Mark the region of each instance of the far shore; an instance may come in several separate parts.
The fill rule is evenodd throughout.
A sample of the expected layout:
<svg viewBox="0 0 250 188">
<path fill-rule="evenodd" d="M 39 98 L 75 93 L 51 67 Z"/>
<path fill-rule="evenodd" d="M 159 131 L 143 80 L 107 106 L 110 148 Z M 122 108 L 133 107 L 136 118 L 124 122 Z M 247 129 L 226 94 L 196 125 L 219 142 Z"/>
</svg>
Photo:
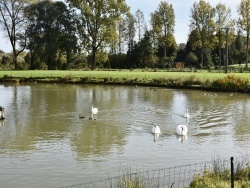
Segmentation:
<svg viewBox="0 0 250 188">
<path fill-rule="evenodd" d="M 145 86 L 152 87 L 163 87 L 179 89 L 191 89 L 211 91 L 226 92 L 241 92 L 250 93 L 250 87 L 242 89 L 238 88 L 224 88 L 211 86 L 211 84 L 207 84 L 219 79 L 222 79 L 228 75 L 234 75 L 248 81 L 250 77 L 250 73 L 228 73 L 228 74 L 217 72 L 209 72 L 206 70 L 202 70 L 194 72 L 187 71 L 181 72 L 155 71 L 138 70 L 132 70 L 134 71 L 126 70 L 118 70 L 106 71 L 102 70 L 90 71 L 70 71 L 48 70 L 33 70 L 17 71 L 13 70 L 7 71 L 0 71 L 0 83 L 6 83 L 10 82 L 15 83 L 52 83 L 75 84 L 90 84 L 123 85 Z"/>
</svg>

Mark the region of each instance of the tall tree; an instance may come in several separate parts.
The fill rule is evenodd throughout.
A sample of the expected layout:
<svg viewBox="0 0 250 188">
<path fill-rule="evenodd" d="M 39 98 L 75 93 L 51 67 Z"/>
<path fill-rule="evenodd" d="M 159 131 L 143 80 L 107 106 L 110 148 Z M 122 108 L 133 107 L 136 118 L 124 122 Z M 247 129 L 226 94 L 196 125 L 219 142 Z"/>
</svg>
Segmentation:
<svg viewBox="0 0 250 188">
<path fill-rule="evenodd" d="M 45 0 L 38 3 L 35 3 L 29 6 L 25 10 L 25 15 L 27 19 L 27 29 L 26 31 L 28 39 L 27 44 L 27 49 L 29 49 L 31 53 L 31 69 L 34 69 L 33 62 L 33 56 L 37 56 L 46 63 L 49 69 L 61 69 L 61 68 L 57 61 L 58 57 L 65 55 L 67 59 L 67 63 L 69 63 L 70 56 L 77 51 L 76 23 L 76 16 L 72 10 L 68 9 L 65 3 L 61 2 L 62 1 L 54 2 L 49 0 Z"/>
<path fill-rule="evenodd" d="M 161 1 L 157 9 L 154 13 L 151 14 L 151 22 L 153 30 L 156 35 L 158 39 L 158 43 L 164 50 L 164 56 L 166 59 L 167 52 L 167 48 L 173 45 L 173 41 L 174 43 L 175 41 L 173 34 L 174 34 L 175 20 L 174 10 L 172 4 L 168 4 L 167 2 L 163 1 Z"/>
<path fill-rule="evenodd" d="M 219 61 L 219 68 L 221 68 L 221 52 L 222 48 L 225 48 L 226 38 L 226 31 L 228 28 L 231 28 L 234 26 L 234 21 L 235 20 L 231 19 L 231 9 L 226 7 L 226 5 L 221 3 L 220 3 L 216 5 L 215 10 L 215 18 L 216 30 L 218 38 L 218 53 Z M 232 30 L 230 29 L 230 31 L 229 35 L 233 36 Z M 228 35 L 227 37 L 229 37 Z"/>
<path fill-rule="evenodd" d="M 19 41 L 23 39 L 24 38 L 20 38 L 21 34 L 24 36 L 23 34 L 24 30 L 23 26 L 25 25 L 25 21 L 23 15 L 23 10 L 29 1 L 27 0 L 0 0 L 0 25 L 6 33 L 9 40 L 12 48 L 13 58 L 13 62 L 15 66 L 15 69 L 17 69 L 17 58 L 20 53 L 25 49 L 25 45 L 22 49 L 17 50 L 17 46 Z"/>
<path fill-rule="evenodd" d="M 144 15 L 142 11 L 139 9 L 135 12 L 136 27 L 138 32 L 138 38 L 140 42 L 141 39 L 142 34 L 143 36 L 143 31 L 145 27 L 146 24 L 145 23 Z"/>
<path fill-rule="evenodd" d="M 82 1 L 76 0 L 68 0 L 69 4 L 74 7 L 80 11 L 79 17 L 81 21 L 81 25 L 78 28 L 81 39 L 86 50 L 92 52 L 92 69 L 96 69 L 96 56 L 98 49 L 106 47 L 108 43 L 110 43 L 115 35 L 117 35 L 116 28 L 116 22 L 120 16 L 126 13 L 129 9 L 124 0 L 80 0 Z"/>
<path fill-rule="evenodd" d="M 130 13 L 128 13 L 126 19 L 126 37 L 128 44 L 128 48 L 127 53 L 128 63 L 131 68 L 132 66 L 132 59 L 133 61 L 132 56 L 132 51 L 134 43 L 135 33 L 135 20 L 134 16 Z"/>
<path fill-rule="evenodd" d="M 122 18 L 117 22 L 118 38 L 118 53 L 122 53 L 122 52 L 124 49 L 124 45 L 126 37 L 126 22 L 124 18 Z"/>
<path fill-rule="evenodd" d="M 204 65 L 204 53 L 209 51 L 209 45 L 211 41 L 210 40 L 215 27 L 213 19 L 214 17 L 214 10 L 212 6 L 208 3 L 203 0 L 200 0 L 198 4 L 196 1 L 191 9 L 191 22 L 190 27 L 191 31 L 195 29 L 197 33 L 196 38 L 193 42 L 197 45 L 195 46 L 201 48 L 201 67 L 205 66 Z M 208 55 L 210 54 L 206 54 L 206 56 Z"/>
<path fill-rule="evenodd" d="M 128 13 L 126 17 L 126 29 L 127 27 L 126 33 L 126 37 L 129 45 L 131 43 L 132 45 L 135 35 L 135 23 L 136 21 L 133 15 L 129 13 Z"/>
<path fill-rule="evenodd" d="M 139 42 L 135 43 L 134 47 L 131 52 L 133 59 L 133 64 L 137 66 L 135 67 L 142 68 L 155 66 L 154 64 L 156 63 L 152 62 L 152 58 L 154 58 L 155 50 L 152 45 L 152 39 L 153 41 L 152 32 L 148 31 L 146 31 L 143 36 Z"/>
<path fill-rule="evenodd" d="M 248 69 L 248 56 L 249 42 L 250 26 L 250 1 L 248 0 L 241 0 L 240 7 L 239 5 L 238 12 L 240 16 L 239 21 L 239 27 L 246 32 L 246 41 L 247 39 L 246 45 L 247 43 L 246 52 L 246 61 L 245 68 Z"/>
</svg>

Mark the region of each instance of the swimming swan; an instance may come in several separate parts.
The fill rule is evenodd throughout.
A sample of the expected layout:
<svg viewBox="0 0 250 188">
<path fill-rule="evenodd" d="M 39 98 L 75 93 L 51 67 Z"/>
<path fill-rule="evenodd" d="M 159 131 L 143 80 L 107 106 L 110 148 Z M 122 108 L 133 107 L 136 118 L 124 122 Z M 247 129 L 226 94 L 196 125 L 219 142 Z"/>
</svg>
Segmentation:
<svg viewBox="0 0 250 188">
<path fill-rule="evenodd" d="M 98 112 L 98 108 L 95 107 L 95 109 L 92 105 L 92 114 L 97 114 Z"/>
<path fill-rule="evenodd" d="M 161 132 L 159 126 L 158 127 L 155 123 L 152 129 L 152 133 L 156 134 L 160 134 Z"/>
<path fill-rule="evenodd" d="M 179 125 L 176 127 L 176 131 L 178 135 L 183 136 L 187 135 L 188 129 L 186 125 Z"/>
</svg>

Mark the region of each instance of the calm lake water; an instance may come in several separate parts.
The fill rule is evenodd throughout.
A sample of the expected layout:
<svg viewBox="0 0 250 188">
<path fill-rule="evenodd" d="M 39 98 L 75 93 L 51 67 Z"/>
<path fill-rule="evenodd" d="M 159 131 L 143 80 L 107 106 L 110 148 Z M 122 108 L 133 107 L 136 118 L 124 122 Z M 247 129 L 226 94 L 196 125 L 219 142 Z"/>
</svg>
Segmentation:
<svg viewBox="0 0 250 188">
<path fill-rule="evenodd" d="M 122 174 L 125 168 L 130 168 L 132 173 L 138 170 L 152 170 L 209 161 L 215 158 L 228 158 L 244 155 L 250 150 L 250 120 L 249 116 L 250 110 L 250 95 L 237 93 L 232 96 L 228 93 L 209 93 L 205 96 L 203 91 L 187 90 L 177 90 L 162 88 L 152 89 L 148 87 L 116 86 L 45 84 L 32 84 L 28 85 L 0 85 L 0 105 L 5 108 L 7 115 L 6 120 L 0 122 L 0 187 L 17 188 L 26 188 L 33 187 L 40 188 L 60 187 L 104 179 Z M 176 135 L 176 127 L 180 124 L 187 124 L 189 131 L 187 137 L 181 138 Z M 161 135 L 157 138 L 151 133 L 153 122 L 161 128 Z M 99 113 L 90 120 L 92 105 L 99 108 Z M 183 117 L 188 108 L 190 116 L 188 121 Z M 83 114 L 85 118 L 78 117 Z"/>
</svg>

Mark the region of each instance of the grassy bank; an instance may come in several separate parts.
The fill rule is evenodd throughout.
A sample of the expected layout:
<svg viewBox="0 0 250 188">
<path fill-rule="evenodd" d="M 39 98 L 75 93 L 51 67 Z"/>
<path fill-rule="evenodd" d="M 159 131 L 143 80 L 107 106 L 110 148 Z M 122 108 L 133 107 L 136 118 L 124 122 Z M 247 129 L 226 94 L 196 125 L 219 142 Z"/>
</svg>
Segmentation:
<svg viewBox="0 0 250 188">
<path fill-rule="evenodd" d="M 158 71 L 154 71 L 132 70 L 134 71 L 126 70 L 101 71 L 70 71 L 48 70 L 34 70 L 16 71 L 10 70 L 12 71 L 0 71 L 0 78 L 3 78 L 4 76 L 13 77 L 31 78 L 32 77 L 62 77 L 69 76 L 78 78 L 81 77 L 91 77 L 102 78 L 106 77 L 121 78 L 136 79 L 134 78 L 141 79 L 148 79 L 167 78 L 165 79 L 187 78 L 193 75 L 198 78 L 202 80 L 207 80 L 205 79 L 213 80 L 224 77 L 227 75 L 224 73 L 218 73 L 220 72 L 213 73 L 209 72 L 206 70 L 201 70 L 194 72 L 186 72 L 188 71 L 182 72 L 176 72 Z M 248 73 L 229 73 L 243 78 L 250 79 L 250 74 Z"/>
<path fill-rule="evenodd" d="M 228 74 L 222 73 L 213 73 L 206 70 L 192 72 L 188 71 L 184 72 L 151 71 L 135 70 L 132 71 L 128 70 L 99 71 L 66 71 L 48 70 L 44 71 L 37 70 L 33 71 L 0 71 L 0 82 L 32 82 L 55 83 L 83 84 L 106 84 L 129 85 L 133 85 L 156 86 L 161 87 L 184 88 L 191 88 L 200 89 L 221 91 L 240 92 L 250 92 L 250 88 L 249 83 L 250 73 L 232 73 Z"/>
</svg>

